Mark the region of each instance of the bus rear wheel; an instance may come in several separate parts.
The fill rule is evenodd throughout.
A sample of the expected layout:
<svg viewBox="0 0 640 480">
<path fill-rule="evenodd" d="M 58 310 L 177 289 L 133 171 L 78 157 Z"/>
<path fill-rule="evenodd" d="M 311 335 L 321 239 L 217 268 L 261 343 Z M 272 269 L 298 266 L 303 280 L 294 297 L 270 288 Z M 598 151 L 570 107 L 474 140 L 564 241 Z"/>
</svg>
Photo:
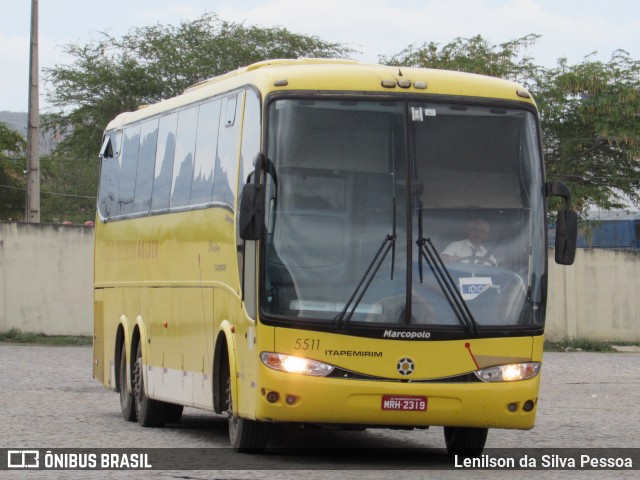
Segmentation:
<svg viewBox="0 0 640 480">
<path fill-rule="evenodd" d="M 230 443 L 233 449 L 238 452 L 251 453 L 256 453 L 264 451 L 268 442 L 270 430 L 270 426 L 267 424 L 239 417 L 233 414 L 233 403 L 230 374 L 226 381 L 226 408 L 228 417 L 229 435 Z"/>
<path fill-rule="evenodd" d="M 142 351 L 141 344 L 138 342 L 136 360 L 133 370 L 132 384 L 134 392 L 136 414 L 139 425 L 146 427 L 163 427 L 167 420 L 167 404 L 164 402 L 153 400 L 147 397 L 145 390 L 142 359 Z"/>
<path fill-rule="evenodd" d="M 128 388 L 128 384 L 127 380 L 129 376 L 126 361 L 126 349 L 124 343 L 121 348 L 120 362 L 119 367 L 118 388 L 120 396 L 120 404 L 123 417 L 126 421 L 134 422 L 137 420 L 135 406 L 134 398 Z"/>
<path fill-rule="evenodd" d="M 479 456 L 483 451 L 486 441 L 488 433 L 488 428 L 454 427 L 444 427 L 444 434 L 447 450 L 450 455 L 457 455 L 465 457 L 472 457 Z"/>
</svg>

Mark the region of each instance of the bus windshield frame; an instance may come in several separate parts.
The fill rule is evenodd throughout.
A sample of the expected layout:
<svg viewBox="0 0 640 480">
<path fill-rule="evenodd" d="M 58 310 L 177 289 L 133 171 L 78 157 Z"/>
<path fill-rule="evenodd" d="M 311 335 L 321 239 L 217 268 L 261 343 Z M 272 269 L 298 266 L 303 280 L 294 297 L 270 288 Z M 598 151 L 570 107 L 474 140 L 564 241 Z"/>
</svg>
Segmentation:
<svg viewBox="0 0 640 480">
<path fill-rule="evenodd" d="M 535 335 L 543 333 L 546 289 L 545 201 L 543 193 L 543 167 L 539 127 L 535 107 L 502 100 L 433 96 L 354 96 L 289 94 L 271 95 L 265 103 L 265 153 L 278 177 L 266 175 L 265 233 L 263 238 L 260 271 L 260 320 L 266 324 L 321 331 L 342 331 L 350 334 L 377 337 L 390 329 L 429 331 L 431 338 L 454 338 Z M 472 229 L 484 229 L 485 243 L 471 258 L 451 260 L 452 245 L 470 240 Z M 432 258 L 427 255 L 426 246 L 431 244 Z"/>
</svg>

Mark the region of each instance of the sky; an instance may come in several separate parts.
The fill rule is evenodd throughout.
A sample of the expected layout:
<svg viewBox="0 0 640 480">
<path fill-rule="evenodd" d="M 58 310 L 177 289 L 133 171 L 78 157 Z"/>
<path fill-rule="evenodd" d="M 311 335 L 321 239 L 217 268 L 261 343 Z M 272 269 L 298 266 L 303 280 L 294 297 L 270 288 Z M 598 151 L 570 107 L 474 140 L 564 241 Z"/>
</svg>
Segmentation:
<svg viewBox="0 0 640 480">
<path fill-rule="evenodd" d="M 316 36 L 326 41 L 344 44 L 358 51 L 352 58 L 365 62 L 377 62 L 380 55 L 391 56 L 409 46 L 432 42 L 443 45 L 458 37 L 468 38 L 480 34 L 494 45 L 532 34 L 542 35 L 540 41 L 526 52 L 540 65 L 553 67 L 559 57 L 566 57 L 570 63 L 578 63 L 593 53 L 598 60 L 607 61 L 615 50 L 624 49 L 635 59 L 640 59 L 640 2 L 633 0 L 295 0 L 112 0 L 105 2 L 90 0 L 39 0 L 39 61 L 41 69 L 71 63 L 72 59 L 65 55 L 62 46 L 70 44 L 87 44 L 104 32 L 120 37 L 134 27 L 160 24 L 174 24 L 195 19 L 206 13 L 216 13 L 221 19 L 264 27 L 282 26 L 295 33 Z M 31 0 L 0 0 L 0 111 L 27 111 Z M 41 84 L 40 110 L 47 112 L 46 84 Z"/>
</svg>

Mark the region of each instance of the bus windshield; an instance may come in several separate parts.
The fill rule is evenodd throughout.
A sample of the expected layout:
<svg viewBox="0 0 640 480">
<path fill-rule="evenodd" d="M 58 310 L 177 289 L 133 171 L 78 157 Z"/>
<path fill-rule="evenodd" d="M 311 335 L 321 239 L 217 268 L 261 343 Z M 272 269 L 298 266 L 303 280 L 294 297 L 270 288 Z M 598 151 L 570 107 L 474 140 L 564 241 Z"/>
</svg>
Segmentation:
<svg viewBox="0 0 640 480">
<path fill-rule="evenodd" d="M 262 316 L 313 323 L 460 327 L 493 327 L 540 326 L 545 258 L 541 160 L 536 120 L 532 112 L 511 107 L 457 103 L 375 100 L 279 99 L 269 103 L 267 153 L 278 175 L 267 179 L 266 237 L 263 269 Z"/>
</svg>

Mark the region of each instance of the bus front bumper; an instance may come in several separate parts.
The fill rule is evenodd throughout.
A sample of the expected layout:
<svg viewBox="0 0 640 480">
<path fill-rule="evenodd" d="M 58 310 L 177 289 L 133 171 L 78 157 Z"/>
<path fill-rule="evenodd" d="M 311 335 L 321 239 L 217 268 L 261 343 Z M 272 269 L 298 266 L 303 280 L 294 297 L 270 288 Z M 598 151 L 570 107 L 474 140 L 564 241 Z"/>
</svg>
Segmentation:
<svg viewBox="0 0 640 480">
<path fill-rule="evenodd" d="M 538 397 L 539 375 L 531 379 L 513 382 L 481 383 L 417 383 L 385 381 L 353 380 L 336 378 L 316 377 L 280 372 L 261 366 L 257 391 L 256 420 L 263 421 L 315 424 L 416 427 L 439 426 L 458 426 L 488 428 L 531 429 L 534 425 Z"/>
</svg>

